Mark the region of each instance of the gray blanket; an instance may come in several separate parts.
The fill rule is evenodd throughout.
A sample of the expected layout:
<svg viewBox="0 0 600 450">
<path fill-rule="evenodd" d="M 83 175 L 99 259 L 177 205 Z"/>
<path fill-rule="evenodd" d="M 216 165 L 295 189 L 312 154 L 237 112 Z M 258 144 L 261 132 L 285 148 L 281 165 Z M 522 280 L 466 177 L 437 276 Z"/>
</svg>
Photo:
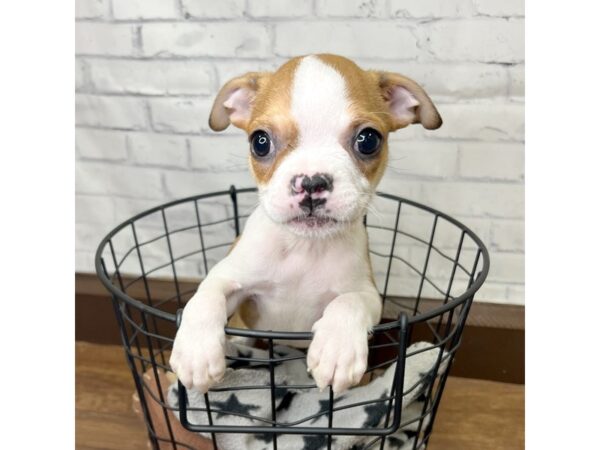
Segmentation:
<svg viewBox="0 0 600 450">
<path fill-rule="evenodd" d="M 297 388 L 298 385 L 315 385 L 307 370 L 303 352 L 286 346 L 276 346 L 274 350 L 277 357 L 285 358 L 298 358 L 285 361 L 275 366 L 275 380 L 278 387 L 275 392 L 278 423 L 285 423 L 302 426 L 328 427 L 329 392 L 311 388 Z M 352 428 L 373 428 L 384 424 L 388 406 L 388 401 L 375 401 L 389 396 L 396 365 L 392 364 L 379 376 L 366 385 L 353 388 L 334 399 L 334 408 L 361 402 L 372 402 L 367 404 L 334 411 L 333 426 Z M 269 420 L 271 416 L 271 398 L 269 389 L 251 389 L 217 392 L 210 392 L 209 397 L 214 425 L 268 426 L 268 423 L 247 417 L 252 416 Z M 440 351 L 424 341 L 411 345 L 408 349 L 408 354 L 417 353 L 407 359 L 405 369 L 402 423 L 406 423 L 420 416 L 423 408 L 423 392 L 433 377 L 432 371 Z M 219 388 L 255 385 L 270 385 L 269 369 L 263 364 L 240 361 L 229 361 L 224 379 L 215 387 Z M 219 450 L 272 450 L 273 433 L 264 435 L 248 434 L 217 434 L 216 439 Z M 281 450 L 316 450 L 326 448 L 327 435 L 290 435 L 277 435 L 277 448 Z M 384 449 L 407 450 L 412 447 L 419 420 L 415 420 L 387 438 Z M 375 437 L 337 435 L 332 438 L 332 448 L 338 450 L 348 449 L 360 450 Z M 269 358 L 266 351 L 238 344 L 229 343 L 228 355 L 246 358 Z M 189 408 L 205 408 L 204 396 L 195 390 L 188 390 Z M 194 424 L 208 424 L 207 412 L 188 410 L 188 421 Z M 178 398 L 177 383 L 169 386 L 167 400 L 170 405 L 178 409 Z M 443 363 L 438 372 L 445 368 Z M 292 389 L 285 386 L 297 386 Z M 428 420 L 426 416 L 424 428 Z M 209 433 L 202 436 L 210 437 Z"/>
</svg>

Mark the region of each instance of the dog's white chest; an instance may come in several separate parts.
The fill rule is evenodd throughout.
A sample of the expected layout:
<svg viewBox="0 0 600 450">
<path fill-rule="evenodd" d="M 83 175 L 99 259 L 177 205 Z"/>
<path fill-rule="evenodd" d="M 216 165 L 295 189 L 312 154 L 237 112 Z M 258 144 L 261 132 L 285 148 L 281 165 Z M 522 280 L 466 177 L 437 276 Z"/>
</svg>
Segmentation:
<svg viewBox="0 0 600 450">
<path fill-rule="evenodd" d="M 313 324 L 322 315 L 325 308 L 338 294 L 335 289 L 340 274 L 333 255 L 321 252 L 316 252 L 312 249 L 298 249 L 282 258 L 264 260 L 263 265 L 264 272 L 260 274 L 257 270 L 255 282 L 250 284 L 249 291 L 258 311 L 258 322 L 254 325 L 260 329 L 268 328 L 273 330 L 302 331 L 310 330 Z"/>
<path fill-rule="evenodd" d="M 257 313 L 257 321 L 253 326 L 258 329 L 267 329 L 283 331 L 309 331 L 315 321 L 321 317 L 326 306 L 340 294 L 352 288 L 355 284 L 368 280 L 369 269 L 367 260 L 364 229 L 358 228 L 356 235 L 352 239 L 290 240 L 269 226 L 265 229 L 260 218 L 256 217 L 247 224 L 246 232 L 235 251 L 237 258 L 244 261 L 242 290 L 238 295 L 253 300 Z"/>
</svg>

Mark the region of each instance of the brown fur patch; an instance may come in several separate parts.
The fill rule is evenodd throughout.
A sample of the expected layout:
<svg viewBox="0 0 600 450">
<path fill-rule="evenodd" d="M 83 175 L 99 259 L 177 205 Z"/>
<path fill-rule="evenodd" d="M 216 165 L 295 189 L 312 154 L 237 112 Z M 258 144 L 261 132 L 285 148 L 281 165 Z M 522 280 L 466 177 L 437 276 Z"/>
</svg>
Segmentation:
<svg viewBox="0 0 600 450">
<path fill-rule="evenodd" d="M 269 77 L 268 82 L 259 91 L 255 99 L 250 121 L 246 130 L 249 135 L 258 130 L 267 131 L 271 137 L 276 148 L 276 152 L 273 158 L 262 161 L 250 156 L 250 166 L 253 174 L 259 184 L 266 184 L 289 152 L 297 145 L 298 129 L 291 116 L 291 98 L 294 75 L 301 58 L 294 58 L 287 62 Z"/>
</svg>

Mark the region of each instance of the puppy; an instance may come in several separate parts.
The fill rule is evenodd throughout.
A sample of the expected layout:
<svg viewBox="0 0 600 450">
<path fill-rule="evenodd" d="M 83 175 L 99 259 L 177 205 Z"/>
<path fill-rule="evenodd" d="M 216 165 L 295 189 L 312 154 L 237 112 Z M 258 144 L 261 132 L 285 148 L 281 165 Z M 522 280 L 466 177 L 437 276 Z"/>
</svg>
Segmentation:
<svg viewBox="0 0 600 450">
<path fill-rule="evenodd" d="M 368 334 L 381 318 L 382 302 L 374 283 L 368 251 L 367 235 L 362 219 L 385 169 L 388 157 L 388 133 L 415 123 L 432 130 L 441 126 L 441 118 L 430 98 L 417 83 L 399 74 L 363 70 L 350 60 L 336 55 L 322 54 L 293 58 L 273 73 L 248 73 L 227 82 L 218 93 L 209 117 L 209 126 L 216 131 L 222 131 L 232 124 L 248 133 L 250 147 L 249 166 L 258 186 L 260 203 L 248 219 L 243 233 L 229 254 L 212 269 L 185 307 L 170 359 L 171 367 L 185 386 L 205 392 L 223 376 L 225 368 L 225 324 L 234 311 L 241 309 L 244 322 L 251 328 L 267 330 L 313 331 L 307 354 L 307 365 L 320 389 L 330 385 L 337 394 L 358 383 L 366 370 L 368 353 Z"/>
</svg>

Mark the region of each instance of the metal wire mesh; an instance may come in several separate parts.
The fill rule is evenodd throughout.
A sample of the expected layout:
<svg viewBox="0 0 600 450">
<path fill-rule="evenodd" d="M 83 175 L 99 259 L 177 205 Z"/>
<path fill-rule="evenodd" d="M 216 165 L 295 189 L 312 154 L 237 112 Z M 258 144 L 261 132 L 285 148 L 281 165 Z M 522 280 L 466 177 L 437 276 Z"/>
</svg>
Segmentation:
<svg viewBox="0 0 600 450">
<path fill-rule="evenodd" d="M 278 420 L 275 398 L 280 389 L 316 390 L 316 385 L 286 386 L 276 384 L 274 368 L 284 360 L 273 350 L 276 340 L 310 340 L 311 333 L 272 332 L 226 328 L 226 335 L 260 339 L 268 351 L 269 358 L 227 357 L 232 362 L 239 365 L 260 364 L 269 368 L 270 380 L 267 386 L 247 385 L 213 389 L 204 396 L 205 408 L 187 407 L 186 391 L 180 384 L 178 408 L 166 402 L 159 370 L 170 371 L 168 361 L 181 309 L 194 293 L 199 281 L 226 253 L 257 201 L 255 189 L 237 189 L 232 186 L 230 190 L 195 196 L 166 204 L 141 213 L 118 226 L 101 242 L 96 255 L 96 273 L 112 295 L 114 309 L 127 359 L 140 400 L 150 440 L 154 448 L 193 448 L 175 439 L 173 410 L 177 409 L 181 423 L 188 430 L 207 433 L 260 433 L 276 450 L 278 436 L 289 434 L 321 436 L 322 448 L 330 449 L 335 435 L 356 435 L 372 437 L 363 448 L 384 448 L 386 436 L 401 427 L 413 438 L 413 450 L 425 448 L 429 440 L 444 387 L 474 295 L 484 282 L 490 264 L 486 247 L 471 230 L 449 216 L 426 206 L 388 194 L 378 193 L 365 223 L 368 231 L 373 272 L 384 302 L 384 320 L 375 329 L 369 343 L 369 362 L 367 373 L 373 376 L 397 362 L 389 396 L 337 407 L 330 387 L 328 404 L 319 412 L 288 423 Z M 264 391 L 271 398 L 271 410 L 268 417 L 229 411 L 210 403 L 213 392 L 227 390 L 233 392 L 252 389 Z M 417 340 L 429 342 L 431 346 L 418 352 L 435 348 L 437 356 L 433 369 L 413 386 L 404 386 L 404 367 L 416 353 L 407 351 L 409 344 Z M 382 420 L 370 427 L 348 428 L 335 421 L 337 411 L 380 404 L 383 414 Z M 254 421 L 252 426 L 214 425 L 214 413 L 246 416 Z M 403 418 L 402 399 L 418 390 L 422 408 L 416 417 Z M 193 410 L 207 415 L 204 423 L 192 423 L 187 419 Z M 160 406 L 163 414 L 158 418 L 150 414 L 150 401 Z M 310 426 L 320 416 L 327 417 L 328 427 Z M 154 374 L 151 385 L 142 375 L 149 370 Z M 158 289 L 154 279 L 163 279 Z"/>
</svg>

